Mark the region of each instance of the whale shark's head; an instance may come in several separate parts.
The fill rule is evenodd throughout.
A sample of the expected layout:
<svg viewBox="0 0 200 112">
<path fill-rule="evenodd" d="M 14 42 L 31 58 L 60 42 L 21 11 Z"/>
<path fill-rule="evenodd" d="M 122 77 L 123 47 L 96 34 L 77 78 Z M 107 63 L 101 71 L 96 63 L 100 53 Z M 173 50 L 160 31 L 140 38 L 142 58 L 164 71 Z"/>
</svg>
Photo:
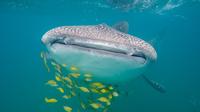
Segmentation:
<svg viewBox="0 0 200 112">
<path fill-rule="evenodd" d="M 100 25 L 78 26 L 68 26 L 58 27 L 51 30 L 45 33 L 42 38 L 42 41 L 46 46 L 52 58 L 56 60 L 59 63 L 65 63 L 69 65 L 74 65 L 80 68 L 84 72 L 88 72 L 92 73 L 95 77 L 105 81 L 121 81 L 136 77 L 141 73 L 147 64 L 157 59 L 157 55 L 155 49 L 149 44 L 143 40 L 133 36 L 118 31 L 110 27 L 105 24 L 98 24 Z"/>
</svg>

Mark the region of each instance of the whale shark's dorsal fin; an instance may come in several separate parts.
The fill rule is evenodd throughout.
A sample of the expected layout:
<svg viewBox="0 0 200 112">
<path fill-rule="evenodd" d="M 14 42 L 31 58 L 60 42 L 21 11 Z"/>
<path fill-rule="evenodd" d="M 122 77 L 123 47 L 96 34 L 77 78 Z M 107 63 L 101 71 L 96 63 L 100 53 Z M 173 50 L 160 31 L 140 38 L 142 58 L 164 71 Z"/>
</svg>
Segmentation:
<svg viewBox="0 0 200 112">
<path fill-rule="evenodd" d="M 124 33 L 128 33 L 129 27 L 129 25 L 127 21 L 121 21 L 119 22 L 118 22 L 111 27 L 105 23 L 98 24 L 96 27 L 99 29 L 112 29 L 112 28 L 116 30 Z"/>
<path fill-rule="evenodd" d="M 110 27 L 105 23 L 100 23 L 102 24 L 98 24 L 97 26 L 108 27 Z"/>
<path fill-rule="evenodd" d="M 112 26 L 112 27 L 118 31 L 125 33 L 128 33 L 129 27 L 129 25 L 127 21 L 122 21 L 118 22 Z"/>
</svg>

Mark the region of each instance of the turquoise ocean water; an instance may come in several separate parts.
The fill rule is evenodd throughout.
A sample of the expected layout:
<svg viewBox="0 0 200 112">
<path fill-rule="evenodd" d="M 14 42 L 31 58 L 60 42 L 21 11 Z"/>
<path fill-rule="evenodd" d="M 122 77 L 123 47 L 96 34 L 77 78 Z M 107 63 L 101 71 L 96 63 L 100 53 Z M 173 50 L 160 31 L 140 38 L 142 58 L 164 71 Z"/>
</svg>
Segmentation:
<svg viewBox="0 0 200 112">
<path fill-rule="evenodd" d="M 129 1 L 116 0 L 117 2 L 107 0 L 32 0 L 0 0 L 0 37 L 1 41 L 0 48 L 0 99 L 0 112 L 62 112 L 62 110 L 52 105 L 46 105 L 43 98 L 48 95 L 48 88 L 44 84 L 50 77 L 44 67 L 41 59 L 40 58 L 40 52 L 46 48 L 41 42 L 41 38 L 44 33 L 50 29 L 58 26 L 69 25 L 84 25 L 104 23 L 111 25 L 123 20 L 128 21 L 130 30 L 129 33 L 137 36 L 153 44 L 157 50 L 158 56 L 158 60 L 153 65 L 149 67 L 145 74 L 148 77 L 160 83 L 165 86 L 167 92 L 162 94 L 152 88 L 140 77 L 134 80 L 128 85 L 131 91 L 130 95 L 120 97 L 113 105 L 113 112 L 200 112 L 200 64 L 200 5 L 200 0 L 141 0 L 138 4 L 135 0 L 135 6 L 129 9 L 125 9 L 119 6 L 130 4 Z"/>
</svg>

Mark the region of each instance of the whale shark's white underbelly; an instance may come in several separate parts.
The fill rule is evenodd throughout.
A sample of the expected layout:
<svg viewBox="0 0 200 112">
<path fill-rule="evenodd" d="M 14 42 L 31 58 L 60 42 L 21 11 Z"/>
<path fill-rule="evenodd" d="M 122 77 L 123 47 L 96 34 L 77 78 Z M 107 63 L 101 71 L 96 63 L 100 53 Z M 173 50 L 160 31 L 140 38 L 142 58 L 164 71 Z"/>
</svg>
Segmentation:
<svg viewBox="0 0 200 112">
<path fill-rule="evenodd" d="M 106 82 L 119 82 L 134 78 L 140 75 L 145 69 L 146 64 L 147 64 L 146 60 L 142 60 L 141 58 L 133 57 L 135 58 L 127 59 L 130 57 L 125 58 L 122 56 L 121 58 L 119 55 L 115 56 L 112 54 L 107 54 L 103 51 L 105 55 L 99 54 L 102 52 L 89 51 L 85 51 L 82 49 L 80 50 L 79 48 L 75 49 L 71 49 L 70 47 L 66 47 L 62 45 L 55 45 L 51 48 L 50 53 L 51 57 L 59 63 L 62 64 L 66 64 L 71 66 L 75 66 L 80 69 L 81 72 L 94 74 L 93 75 L 93 77 L 99 80 Z M 59 49 L 61 50 L 56 50 Z"/>
</svg>

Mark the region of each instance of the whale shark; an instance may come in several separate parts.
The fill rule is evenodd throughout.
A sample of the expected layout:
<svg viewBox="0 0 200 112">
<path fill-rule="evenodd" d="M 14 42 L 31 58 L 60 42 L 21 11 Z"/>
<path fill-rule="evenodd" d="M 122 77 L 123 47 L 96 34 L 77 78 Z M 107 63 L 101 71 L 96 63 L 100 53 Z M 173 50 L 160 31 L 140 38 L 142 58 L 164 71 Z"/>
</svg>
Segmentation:
<svg viewBox="0 0 200 112">
<path fill-rule="evenodd" d="M 155 49 L 147 42 L 135 36 L 119 31 L 114 28 L 107 25 L 108 24 L 102 23 L 104 24 L 91 25 L 69 26 L 62 26 L 54 28 L 48 31 L 43 35 L 41 40 L 45 45 L 51 58 L 55 60 L 62 65 L 64 63 L 68 65 L 72 65 L 78 67 L 83 72 L 89 73 L 93 74 L 93 77 L 99 80 L 106 82 L 120 82 L 129 80 L 138 77 L 145 69 L 149 63 L 154 62 L 157 58 L 157 54 Z"/>
</svg>

